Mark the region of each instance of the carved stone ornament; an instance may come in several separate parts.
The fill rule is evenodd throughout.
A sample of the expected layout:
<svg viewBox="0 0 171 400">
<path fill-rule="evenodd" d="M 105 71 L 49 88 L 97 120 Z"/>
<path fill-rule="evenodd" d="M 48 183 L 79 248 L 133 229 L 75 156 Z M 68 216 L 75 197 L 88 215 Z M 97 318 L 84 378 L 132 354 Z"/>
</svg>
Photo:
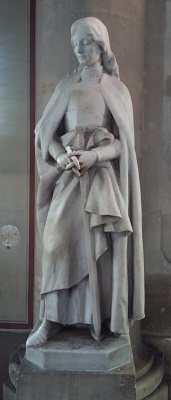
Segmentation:
<svg viewBox="0 0 171 400">
<path fill-rule="evenodd" d="M 6 225 L 0 228 L 0 241 L 2 245 L 8 249 L 9 249 L 14 246 L 18 244 L 20 240 L 20 233 L 17 227 L 12 225 Z"/>
</svg>

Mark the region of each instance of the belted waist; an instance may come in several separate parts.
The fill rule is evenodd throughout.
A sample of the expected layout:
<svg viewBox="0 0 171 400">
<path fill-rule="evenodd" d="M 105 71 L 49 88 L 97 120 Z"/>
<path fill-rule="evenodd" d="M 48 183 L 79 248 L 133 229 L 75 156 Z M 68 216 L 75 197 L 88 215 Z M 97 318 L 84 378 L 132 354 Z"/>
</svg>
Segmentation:
<svg viewBox="0 0 171 400">
<path fill-rule="evenodd" d="M 70 146 L 73 151 L 76 150 L 90 150 L 97 147 L 102 146 L 108 145 L 114 141 L 114 135 L 105 128 L 101 127 L 97 127 L 93 128 L 94 127 L 85 126 L 85 131 L 82 135 L 82 144 L 80 138 L 80 134 L 76 133 L 76 130 L 73 130 L 61 136 L 61 141 L 64 148 L 68 146 Z M 80 148 L 80 144 L 81 142 L 81 146 Z"/>
</svg>

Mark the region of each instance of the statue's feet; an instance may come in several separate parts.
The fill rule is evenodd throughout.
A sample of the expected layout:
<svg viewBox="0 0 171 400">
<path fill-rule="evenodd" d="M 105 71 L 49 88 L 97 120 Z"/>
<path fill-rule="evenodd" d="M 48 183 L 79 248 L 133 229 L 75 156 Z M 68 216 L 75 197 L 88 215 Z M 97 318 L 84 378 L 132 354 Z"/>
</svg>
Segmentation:
<svg viewBox="0 0 171 400">
<path fill-rule="evenodd" d="M 26 346 L 31 347 L 37 347 L 42 346 L 46 343 L 48 339 L 61 330 L 61 325 L 47 320 L 48 319 L 44 318 L 38 330 L 29 336 L 26 342 Z"/>
</svg>

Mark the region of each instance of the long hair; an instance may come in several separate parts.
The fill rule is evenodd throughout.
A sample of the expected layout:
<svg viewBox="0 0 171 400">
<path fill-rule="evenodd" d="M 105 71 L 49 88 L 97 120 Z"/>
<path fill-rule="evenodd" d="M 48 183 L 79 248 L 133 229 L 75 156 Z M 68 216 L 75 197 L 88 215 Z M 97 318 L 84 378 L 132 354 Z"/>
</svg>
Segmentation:
<svg viewBox="0 0 171 400">
<path fill-rule="evenodd" d="M 110 44 L 108 32 L 106 26 L 98 19 L 94 17 L 87 17 L 80 19 L 73 23 L 71 27 L 71 43 L 73 47 L 73 36 L 77 29 L 80 28 L 86 32 L 92 39 L 92 40 L 102 48 L 102 63 L 107 72 L 111 75 L 115 75 L 118 79 L 119 77 L 119 68 L 114 55 L 111 49 Z"/>
</svg>

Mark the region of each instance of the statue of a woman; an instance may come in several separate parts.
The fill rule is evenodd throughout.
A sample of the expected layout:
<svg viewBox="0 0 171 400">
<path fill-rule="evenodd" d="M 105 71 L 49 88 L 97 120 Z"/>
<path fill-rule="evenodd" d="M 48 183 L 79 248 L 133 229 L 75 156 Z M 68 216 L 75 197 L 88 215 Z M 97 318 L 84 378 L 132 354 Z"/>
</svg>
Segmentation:
<svg viewBox="0 0 171 400">
<path fill-rule="evenodd" d="M 39 346 L 44 344 L 50 336 L 54 321 L 57 331 L 63 326 L 78 324 L 88 324 L 95 339 L 100 340 L 102 323 L 107 321 L 110 331 L 116 335 L 129 332 L 129 321 L 144 318 L 144 290 L 140 187 L 134 143 L 132 104 L 128 90 L 120 80 L 118 66 L 111 50 L 107 30 L 103 23 L 94 17 L 88 17 L 76 21 L 71 28 L 71 42 L 76 56 L 79 62 L 79 68 L 61 82 L 55 90 L 36 128 L 36 155 L 40 177 L 40 184 L 38 192 L 38 223 L 43 242 L 41 307 L 40 316 L 42 323 L 39 329 L 27 339 L 27 346 Z"/>
</svg>

